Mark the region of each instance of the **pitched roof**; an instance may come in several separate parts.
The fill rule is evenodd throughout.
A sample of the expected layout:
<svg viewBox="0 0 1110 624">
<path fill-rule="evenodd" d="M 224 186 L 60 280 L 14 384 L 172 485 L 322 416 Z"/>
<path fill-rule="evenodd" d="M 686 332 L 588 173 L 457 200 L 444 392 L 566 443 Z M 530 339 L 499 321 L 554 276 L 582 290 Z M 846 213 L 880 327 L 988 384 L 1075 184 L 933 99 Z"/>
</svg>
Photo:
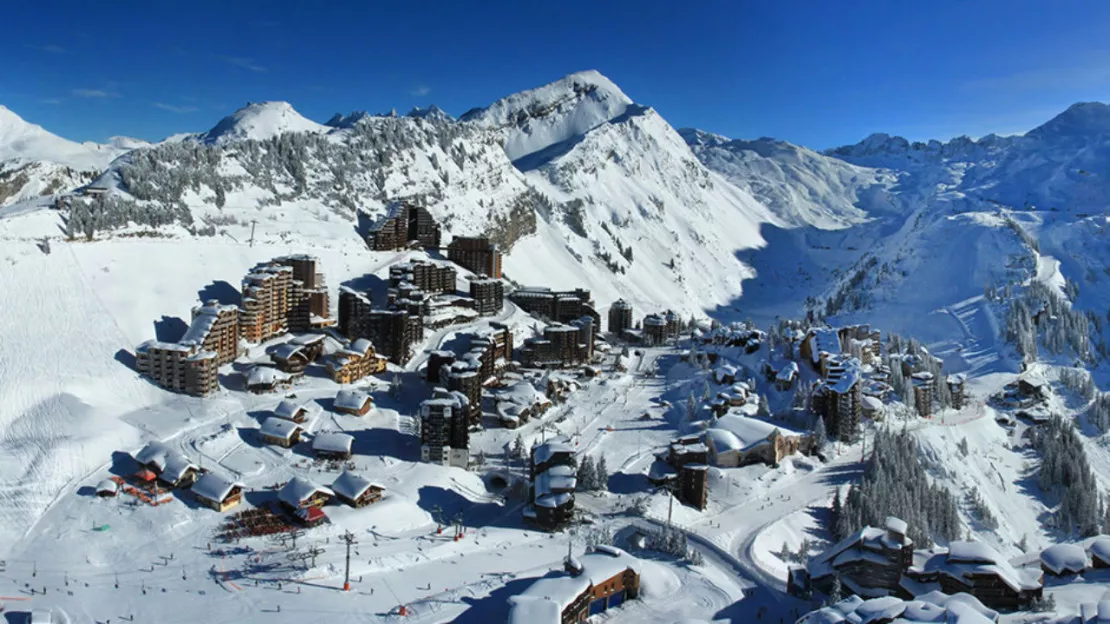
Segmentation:
<svg viewBox="0 0 1110 624">
<path fill-rule="evenodd" d="M 298 354 L 304 356 L 303 352 L 304 346 L 290 342 L 278 345 L 269 351 L 271 358 L 286 360 Z"/>
<path fill-rule="evenodd" d="M 161 479 L 167 482 L 174 483 L 178 482 L 190 470 L 199 471 L 199 466 L 193 463 L 181 453 L 173 453 L 167 456 L 165 465 L 160 476 Z"/>
<path fill-rule="evenodd" d="M 1088 566 L 1086 553 L 1080 545 L 1063 543 L 1051 546 L 1043 550 L 1040 556 L 1040 561 L 1043 566 L 1054 574 L 1061 574 L 1069 572 L 1081 572 Z"/>
<path fill-rule="evenodd" d="M 353 436 L 345 433 L 320 433 L 315 436 L 312 443 L 312 449 L 316 452 L 347 453 L 351 452 L 353 441 Z"/>
<path fill-rule="evenodd" d="M 302 428 L 292 421 L 277 417 L 268 417 L 263 422 L 260 430 L 261 434 L 266 436 L 285 439 L 291 439 L 295 431 Z"/>
<path fill-rule="evenodd" d="M 368 400 L 372 400 L 369 394 L 359 391 L 346 389 L 338 391 L 333 406 L 338 409 L 344 409 L 360 411 Z"/>
<path fill-rule="evenodd" d="M 374 483 L 367 479 L 350 471 L 343 471 L 331 485 L 331 489 L 339 496 L 352 500 L 356 500 L 372 487 L 385 490 L 382 486 Z"/>
<path fill-rule="evenodd" d="M 194 494 L 202 498 L 216 502 L 221 502 L 228 496 L 234 487 L 244 488 L 243 484 L 231 481 L 214 473 L 210 472 L 201 476 L 193 485 L 191 489 Z"/>
<path fill-rule="evenodd" d="M 274 416 L 288 420 L 293 420 L 298 412 L 303 411 L 307 412 L 307 408 L 303 405 L 288 399 L 283 399 L 274 410 Z"/>
<path fill-rule="evenodd" d="M 549 460 L 557 453 L 569 453 L 573 455 L 575 451 L 569 444 L 562 442 L 546 442 L 535 447 L 533 456 L 535 464 L 539 464 L 544 463 Z"/>
<path fill-rule="evenodd" d="M 302 477 L 298 476 L 289 481 L 278 493 L 278 499 L 294 507 L 298 507 L 305 501 L 310 498 L 318 492 L 324 493 L 331 497 L 335 493 L 329 488 L 314 483 Z"/>
</svg>

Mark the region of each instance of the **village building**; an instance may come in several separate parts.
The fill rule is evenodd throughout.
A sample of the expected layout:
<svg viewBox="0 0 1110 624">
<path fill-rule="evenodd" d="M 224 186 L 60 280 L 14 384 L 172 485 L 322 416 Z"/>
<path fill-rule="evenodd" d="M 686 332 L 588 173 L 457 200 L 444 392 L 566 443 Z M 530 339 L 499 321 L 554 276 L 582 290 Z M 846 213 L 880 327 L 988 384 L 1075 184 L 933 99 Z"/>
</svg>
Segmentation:
<svg viewBox="0 0 1110 624">
<path fill-rule="evenodd" d="M 810 436 L 765 421 L 734 413 L 730 413 L 717 419 L 706 431 L 706 444 L 715 465 L 722 467 L 734 467 L 757 463 L 776 465 L 785 457 L 798 452 L 808 453 L 812 442 Z"/>
<path fill-rule="evenodd" d="M 522 365 L 531 368 L 543 368 L 568 367 L 584 363 L 590 359 L 593 341 L 593 324 L 577 318 L 575 325 L 559 324 L 546 326 L 543 330 L 543 338 L 527 338 L 519 353 L 519 358 Z"/>
<path fill-rule="evenodd" d="M 805 569 L 792 569 L 788 579 L 788 592 L 794 595 L 804 595 L 813 588 L 829 595 L 837 579 L 845 592 L 865 598 L 900 594 L 904 572 L 913 564 L 914 555 L 913 542 L 907 535 L 908 525 L 898 518 L 888 517 L 883 528 L 866 526 L 810 560 Z"/>
<path fill-rule="evenodd" d="M 260 437 L 263 443 L 289 448 L 298 443 L 303 432 L 303 428 L 292 421 L 276 417 L 268 417 L 263 422 L 260 429 Z"/>
<path fill-rule="evenodd" d="M 373 310 L 366 320 L 368 336 L 380 350 L 380 353 L 391 361 L 399 365 L 407 363 L 413 354 L 413 345 L 423 337 L 423 314 L 399 309 Z"/>
<path fill-rule="evenodd" d="M 276 368 L 268 366 L 254 365 L 245 371 L 245 384 L 248 391 L 257 394 L 267 393 L 290 387 L 296 375 L 283 372 Z"/>
<path fill-rule="evenodd" d="M 513 291 L 510 295 L 510 300 L 524 311 L 552 322 L 563 324 L 568 323 L 585 315 L 593 316 L 596 321 L 600 321 L 600 316 L 593 307 L 593 302 L 589 291 L 582 289 L 576 289 L 572 291 L 555 291 L 545 287 L 524 287 Z"/>
<path fill-rule="evenodd" d="M 493 316 L 501 312 L 504 306 L 504 283 L 499 279 L 482 275 L 470 279 L 470 296 L 473 301 L 474 310 L 481 316 Z"/>
<path fill-rule="evenodd" d="M 648 479 L 653 485 L 667 487 L 680 502 L 703 511 L 707 505 L 708 485 L 708 470 L 709 452 L 700 435 L 692 434 L 677 438 L 672 441 L 665 454 L 660 454 L 650 469 Z"/>
<path fill-rule="evenodd" d="M 566 443 L 553 441 L 533 447 L 531 452 L 530 473 L 532 484 L 530 491 L 530 505 L 524 509 L 524 518 L 545 529 L 553 530 L 572 521 L 574 508 L 574 492 L 577 486 L 576 471 L 573 448 Z"/>
<path fill-rule="evenodd" d="M 252 343 L 259 343 L 287 332 L 289 328 L 288 323 L 293 294 L 292 275 L 294 271 L 291 267 L 272 262 L 257 265 L 243 278 L 241 286 L 242 297 L 239 315 L 239 325 L 243 340 Z"/>
<path fill-rule="evenodd" d="M 283 399 L 273 411 L 275 417 L 287 420 L 300 424 L 304 423 L 308 417 L 309 413 L 306 406 L 288 399 Z"/>
<path fill-rule="evenodd" d="M 310 363 L 317 361 L 318 358 L 323 355 L 326 335 L 322 333 L 313 333 L 294 336 L 289 343 L 299 345 Z"/>
<path fill-rule="evenodd" d="M 283 372 L 291 374 L 303 374 L 309 363 L 309 359 L 303 346 L 292 343 L 286 343 L 270 348 L 268 354 L 275 367 Z"/>
<path fill-rule="evenodd" d="M 926 371 L 921 371 L 911 375 L 911 381 L 913 388 L 914 406 L 918 414 L 924 418 L 930 418 L 933 413 L 933 403 L 935 387 L 935 379 L 933 373 Z"/>
<path fill-rule="evenodd" d="M 563 573 L 556 573 L 540 578 L 522 592 L 509 598 L 508 624 L 566 624 L 583 622 L 592 616 L 620 606 L 626 602 L 639 596 L 641 567 L 639 560 L 622 550 L 612 546 L 598 545 L 582 556 L 568 558 Z"/>
<path fill-rule="evenodd" d="M 802 340 L 799 347 L 799 355 L 810 362 L 822 377 L 828 377 L 829 373 L 828 366 L 828 359 L 843 352 L 839 334 L 836 330 L 824 328 L 811 328 Z"/>
<path fill-rule="evenodd" d="M 1110 537 L 1102 536 L 1094 539 L 1088 547 L 1088 552 L 1091 558 L 1092 568 L 1097 569 L 1101 569 L 1110 568 Z"/>
<path fill-rule="evenodd" d="M 405 201 L 390 203 L 384 214 L 371 225 L 366 242 L 373 251 L 389 251 L 406 249 L 412 241 L 426 249 L 438 249 L 441 245 L 441 228 L 427 208 Z"/>
<path fill-rule="evenodd" d="M 665 344 L 667 340 L 667 323 L 665 318 L 661 315 L 652 313 L 645 316 L 642 322 L 642 339 L 644 344 L 650 346 L 655 346 Z"/>
<path fill-rule="evenodd" d="M 470 271 L 475 274 L 488 276 L 496 280 L 500 280 L 502 276 L 502 255 L 498 245 L 490 241 L 489 237 L 454 237 L 447 247 L 447 256 L 449 260 Z"/>
<path fill-rule="evenodd" d="M 331 489 L 338 500 L 354 508 L 360 508 L 382 500 L 384 487 L 350 471 L 345 470 L 331 485 Z"/>
<path fill-rule="evenodd" d="M 308 508 L 314 507 L 318 508 L 324 506 L 335 494 L 330 488 L 316 484 L 303 477 L 298 476 L 286 483 L 279 491 L 277 497 L 280 503 L 291 511 L 295 512 Z"/>
<path fill-rule="evenodd" d="M 334 401 L 333 407 L 336 412 L 348 414 L 356 416 L 364 416 L 373 408 L 373 398 L 368 394 L 361 391 L 349 389 L 343 389 L 338 392 Z"/>
<path fill-rule="evenodd" d="M 171 343 L 154 340 L 149 340 L 136 347 L 136 367 L 138 371 L 165 389 L 195 396 L 207 396 L 219 390 L 218 368 L 219 364 L 219 354 L 212 351 L 206 351 L 196 344 Z"/>
<path fill-rule="evenodd" d="M 200 467 L 189 460 L 182 452 L 159 442 L 151 442 L 146 445 L 135 454 L 134 458 L 141 468 L 148 471 L 157 477 L 158 481 L 170 488 L 187 487 L 195 481 L 200 472 Z"/>
<path fill-rule="evenodd" d="M 774 381 L 776 389 L 780 391 L 787 391 L 793 388 L 799 374 L 799 368 L 796 362 L 790 361 L 782 366 L 776 373 Z"/>
<path fill-rule="evenodd" d="M 951 375 L 946 376 L 946 381 L 951 399 L 952 408 L 958 410 L 963 409 L 966 402 L 965 385 L 966 387 L 966 375 L 962 373 Z"/>
<path fill-rule="evenodd" d="M 373 308 L 370 298 L 365 294 L 359 292 L 347 286 L 341 286 L 339 290 L 337 324 L 336 328 L 339 333 L 351 339 L 355 339 L 370 336 L 368 320 Z"/>
<path fill-rule="evenodd" d="M 218 364 L 222 365 L 230 363 L 238 357 L 240 332 L 238 307 L 233 305 L 221 305 L 217 300 L 210 300 L 192 309 L 192 322 L 179 343 L 199 345 L 202 350 L 216 353 Z"/>
<path fill-rule="evenodd" d="M 111 479 L 104 479 L 99 482 L 95 488 L 95 492 L 98 497 L 116 497 L 119 491 L 119 484 Z"/>
<path fill-rule="evenodd" d="M 424 462 L 469 469 L 469 433 L 470 409 L 468 397 L 459 392 L 449 392 L 441 388 L 436 388 L 433 392 L 433 397 L 422 402 L 420 407 L 421 429 L 421 458 Z"/>
<path fill-rule="evenodd" d="M 616 336 L 621 336 L 627 330 L 633 328 L 633 306 L 623 299 L 619 299 L 610 306 L 608 313 L 608 329 L 609 333 Z"/>
<path fill-rule="evenodd" d="M 826 372 L 826 378 L 816 384 L 811 396 L 811 410 L 824 419 L 827 430 L 831 437 L 843 441 L 850 441 L 854 439 L 862 416 L 862 371 L 858 359 L 838 356 L 836 357 L 823 357 L 819 362 Z"/>
<path fill-rule="evenodd" d="M 347 459 L 351 457 L 354 438 L 350 434 L 342 433 L 319 433 L 312 439 L 312 449 L 315 456 L 321 459 Z"/>
<path fill-rule="evenodd" d="M 837 330 L 837 336 L 844 351 L 852 351 L 854 356 L 858 357 L 865 365 L 881 358 L 881 334 L 879 330 L 873 330 L 869 324 L 863 324 L 842 327 Z M 855 344 L 859 352 L 850 347 Z"/>
<path fill-rule="evenodd" d="M 447 350 L 438 350 L 430 353 L 427 362 L 425 373 L 426 380 L 433 385 L 447 382 L 442 373 L 445 367 L 450 367 L 456 360 L 456 355 L 453 351 Z"/>
<path fill-rule="evenodd" d="M 495 392 L 496 412 L 502 425 L 507 428 L 515 428 L 533 418 L 538 418 L 552 406 L 552 401 L 542 392 L 538 390 L 529 382 L 521 380 L 510 384 Z"/>
<path fill-rule="evenodd" d="M 950 543 L 947 550 L 940 549 L 928 554 L 923 564 L 913 566 L 906 571 L 907 576 L 916 582 L 925 584 L 936 583 L 945 594 L 967 593 L 974 596 L 987 606 L 996 609 L 1014 610 L 1024 608 L 1042 596 L 1042 571 L 1027 569 L 1017 570 L 1009 562 L 985 542 L 955 541 Z"/>
<path fill-rule="evenodd" d="M 329 375 L 337 384 L 349 384 L 371 375 L 386 371 L 386 359 L 375 354 L 374 347 L 370 340 L 361 338 L 347 344 L 330 356 L 326 364 Z"/>
<path fill-rule="evenodd" d="M 389 288 L 395 289 L 405 282 L 412 284 L 418 289 L 426 293 L 454 293 L 457 288 L 457 271 L 453 265 L 421 260 L 411 260 L 407 262 L 392 265 L 389 269 Z"/>
<path fill-rule="evenodd" d="M 212 472 L 208 472 L 199 478 L 193 485 L 191 490 L 197 503 L 203 506 L 208 507 L 219 512 L 224 512 L 238 505 L 241 501 L 245 486 L 241 483 L 231 481 Z"/>
<path fill-rule="evenodd" d="M 1040 557 L 1040 566 L 1043 572 L 1052 576 L 1060 577 L 1078 575 L 1084 573 L 1089 566 L 1086 552 L 1081 546 L 1074 544 L 1062 543 L 1050 546 L 1042 551 Z"/>
<path fill-rule="evenodd" d="M 323 273 L 318 271 L 318 258 L 305 254 L 298 254 L 275 258 L 273 262 L 289 267 L 292 271 L 290 286 L 290 297 L 287 322 L 288 331 L 303 332 L 322 329 L 334 325 L 334 320 L 330 318 L 329 296 Z"/>
</svg>

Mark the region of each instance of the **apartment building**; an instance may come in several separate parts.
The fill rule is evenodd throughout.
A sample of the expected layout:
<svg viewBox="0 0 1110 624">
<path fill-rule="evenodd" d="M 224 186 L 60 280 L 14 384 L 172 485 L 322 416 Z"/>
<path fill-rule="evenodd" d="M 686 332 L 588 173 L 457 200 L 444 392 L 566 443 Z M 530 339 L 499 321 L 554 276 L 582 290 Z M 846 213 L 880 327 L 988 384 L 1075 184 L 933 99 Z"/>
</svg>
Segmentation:
<svg viewBox="0 0 1110 624">
<path fill-rule="evenodd" d="M 292 267 L 276 263 L 265 263 L 257 266 L 243 279 L 241 289 L 242 295 L 239 324 L 242 337 L 250 343 L 259 343 L 289 331 L 289 319 L 291 306 L 293 302 L 293 271 Z"/>
<path fill-rule="evenodd" d="M 492 242 L 486 237 L 456 237 L 448 244 L 447 251 L 448 259 L 474 273 L 488 276 L 494 279 L 500 279 L 502 275 L 502 255 L 497 244 Z"/>
<path fill-rule="evenodd" d="M 433 397 L 422 402 L 420 407 L 421 429 L 421 459 L 425 462 L 468 469 L 469 465 L 469 405 L 466 396 L 458 392 L 450 392 L 442 388 L 436 388 L 433 392 Z"/>
<path fill-rule="evenodd" d="M 299 254 L 276 258 L 274 262 L 292 269 L 292 277 L 288 318 L 288 331 L 304 332 L 333 325 L 330 318 L 329 297 L 324 274 L 318 271 L 318 259 L 309 255 Z"/>
<path fill-rule="evenodd" d="M 407 202 L 394 202 L 388 206 L 386 212 L 373 224 L 367 237 L 367 243 L 374 251 L 388 251 L 405 249 L 413 240 L 424 248 L 439 248 L 441 244 L 441 228 L 429 211 L 424 207 Z"/>
<path fill-rule="evenodd" d="M 484 276 L 470 279 L 470 296 L 473 301 L 474 309 L 482 316 L 494 316 L 502 311 L 504 304 L 504 285 L 502 280 Z"/>
<path fill-rule="evenodd" d="M 191 309 L 192 323 L 180 342 L 199 345 L 203 351 L 216 352 L 219 365 L 228 364 L 238 357 L 240 332 L 238 307 L 233 305 L 223 305 L 215 300 L 210 300 Z"/>
<path fill-rule="evenodd" d="M 212 351 L 206 351 L 197 343 L 172 343 L 149 340 L 138 346 L 136 350 L 136 367 L 140 373 L 149 377 L 160 386 L 169 390 L 197 396 L 206 396 L 218 390 L 219 386 L 218 376 L 219 354 Z"/>
<path fill-rule="evenodd" d="M 631 304 L 621 299 L 612 304 L 608 312 L 608 330 L 612 335 L 621 336 L 627 330 L 633 328 L 633 308 Z"/>
</svg>

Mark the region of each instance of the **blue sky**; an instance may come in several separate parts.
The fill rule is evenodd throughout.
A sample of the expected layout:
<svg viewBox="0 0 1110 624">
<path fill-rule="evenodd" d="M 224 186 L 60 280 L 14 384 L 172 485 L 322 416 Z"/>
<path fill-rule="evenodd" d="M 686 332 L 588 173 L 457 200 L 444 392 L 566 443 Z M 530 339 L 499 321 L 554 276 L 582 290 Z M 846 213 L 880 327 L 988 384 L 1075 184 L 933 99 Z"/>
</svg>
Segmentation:
<svg viewBox="0 0 1110 624">
<path fill-rule="evenodd" d="M 640 2 L 371 2 L 201 1 L 179 4 L 156 2 L 17 2 L 5 7 L 0 26 L 0 104 L 60 135 L 77 140 L 103 140 L 115 134 L 155 140 L 176 132 L 205 130 L 248 101 L 287 100 L 304 115 L 322 122 L 335 112 L 405 110 L 433 103 L 454 114 L 583 69 L 599 69 L 636 101 L 656 108 L 674 127 L 693 126 L 739 138 L 771 136 L 818 148 L 854 142 L 877 130 L 919 139 L 1028 131 L 1078 100 L 1110 100 L 1110 3 L 1018 0 L 965 2 L 832 1 Z"/>
</svg>

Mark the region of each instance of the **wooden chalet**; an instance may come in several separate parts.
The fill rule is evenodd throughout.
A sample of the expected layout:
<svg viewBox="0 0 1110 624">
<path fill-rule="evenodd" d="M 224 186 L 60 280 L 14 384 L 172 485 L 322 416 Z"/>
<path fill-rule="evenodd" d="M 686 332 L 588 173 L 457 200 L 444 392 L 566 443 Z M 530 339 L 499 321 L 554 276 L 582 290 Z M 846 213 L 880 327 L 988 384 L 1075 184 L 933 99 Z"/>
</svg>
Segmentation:
<svg viewBox="0 0 1110 624">
<path fill-rule="evenodd" d="M 1091 559 L 1092 568 L 1099 569 L 1110 568 L 1110 537 L 1103 536 L 1094 539 L 1088 547 L 1088 552 Z"/>
<path fill-rule="evenodd" d="M 241 501 L 245 486 L 238 482 L 230 481 L 213 473 L 209 472 L 200 477 L 191 488 L 197 503 L 220 512 L 224 512 L 238 505 Z"/>
<path fill-rule="evenodd" d="M 290 343 L 302 347 L 302 352 L 310 362 L 315 362 L 323 353 L 326 334 L 304 334 L 293 338 Z"/>
<path fill-rule="evenodd" d="M 298 424 L 302 424 L 307 420 L 308 414 L 308 410 L 303 404 L 299 404 L 289 399 L 286 399 L 281 401 L 275 409 L 273 413 L 275 417 L 290 421 Z"/>
<path fill-rule="evenodd" d="M 302 477 L 295 477 L 283 486 L 278 493 L 278 498 L 282 505 L 293 511 L 311 507 L 322 507 L 334 496 L 334 492 L 329 488 L 318 485 Z"/>
<path fill-rule="evenodd" d="M 269 351 L 270 358 L 278 369 L 286 373 L 300 374 L 304 372 L 309 362 L 308 356 L 304 352 L 304 347 L 291 343 L 287 343 L 276 346 Z"/>
<path fill-rule="evenodd" d="M 352 454 L 353 438 L 350 434 L 342 433 L 320 433 L 315 436 L 312 441 L 312 449 L 315 456 L 321 459 L 346 459 L 350 458 Z"/>
<path fill-rule="evenodd" d="M 344 471 L 333 483 L 331 487 L 337 499 L 352 507 L 359 508 L 377 502 L 382 499 L 384 488 L 350 471 Z"/>
<path fill-rule="evenodd" d="M 286 388 L 291 385 L 293 375 L 284 372 L 276 368 L 268 366 L 254 365 L 246 374 L 246 386 L 248 390 L 253 393 L 258 394 L 273 392 L 281 388 Z"/>
<path fill-rule="evenodd" d="M 585 621 L 592 616 L 620 606 L 627 600 L 638 598 L 640 589 L 640 565 L 638 559 L 617 548 L 601 545 L 579 558 L 570 557 L 566 560 L 563 573 L 542 577 L 520 593 L 509 598 L 508 624 L 568 624 Z"/>
<path fill-rule="evenodd" d="M 360 391 L 345 389 L 338 392 L 333 405 L 334 411 L 357 416 L 364 416 L 373 408 L 373 398 L 368 394 Z"/>
<path fill-rule="evenodd" d="M 281 418 L 275 416 L 267 418 L 262 424 L 260 431 L 260 437 L 263 442 L 267 444 L 271 444 L 287 448 L 294 446 L 300 439 L 303 429 L 297 424 L 289 420 Z"/>
<path fill-rule="evenodd" d="M 164 486 L 171 488 L 180 487 L 187 487 L 195 481 L 200 471 L 199 466 L 193 463 L 180 451 L 159 442 L 150 442 L 133 456 L 141 469 L 135 476 L 141 481 L 148 482 L 158 479 Z"/>
<path fill-rule="evenodd" d="M 119 488 L 119 484 L 111 479 L 105 479 L 100 481 L 96 487 L 95 492 L 98 497 L 114 497 L 118 494 Z"/>
</svg>

